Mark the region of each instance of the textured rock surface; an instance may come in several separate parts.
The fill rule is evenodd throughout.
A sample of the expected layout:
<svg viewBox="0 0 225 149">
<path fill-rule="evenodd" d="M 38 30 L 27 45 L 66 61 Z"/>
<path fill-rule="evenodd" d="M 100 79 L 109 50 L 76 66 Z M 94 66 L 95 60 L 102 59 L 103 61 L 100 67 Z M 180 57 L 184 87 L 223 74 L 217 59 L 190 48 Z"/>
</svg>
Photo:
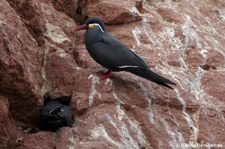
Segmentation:
<svg viewBox="0 0 225 149">
<path fill-rule="evenodd" d="M 1 1 L 1 14 L 0 18 L 1 22 L 0 37 L 1 35 L 0 50 L 0 84 L 0 88 L 1 94 L 7 97 L 10 105 L 9 108 L 11 109 L 10 112 L 19 120 L 26 120 L 33 119 L 33 116 L 38 114 L 41 104 L 41 94 L 40 89 L 43 83 L 41 75 L 42 60 L 41 55 L 41 49 L 38 45 L 36 41 L 29 32 L 19 16 L 9 4 L 9 3 L 5 1 Z"/>
<path fill-rule="evenodd" d="M 21 139 L 23 135 L 23 133 L 16 125 L 9 111 L 9 106 L 8 99 L 2 96 L 0 96 L 0 125 L 1 129 L 0 134 L 0 148 L 14 148 L 19 145 L 20 144 L 18 144 Z"/>
<path fill-rule="evenodd" d="M 62 149 L 77 148 L 81 149 L 94 148 L 152 148 L 156 149 L 167 148 L 195 148 L 197 144 L 225 146 L 225 49 L 225 4 L 223 0 L 175 0 L 171 1 L 141 0 L 110 1 L 106 0 L 70 0 L 65 2 L 60 0 L 55 1 L 41 0 L 20 1 L 16 0 L 1 0 L 0 5 L 0 124 L 0 148 L 6 149 L 11 148 L 27 149 L 34 148 L 58 148 Z M 95 16 L 99 16 L 108 24 L 107 29 L 122 41 L 139 55 L 143 57 L 153 70 L 169 78 L 177 83 L 177 88 L 173 91 L 167 89 L 128 73 L 122 72 L 114 73 L 110 79 L 102 80 L 96 75 L 97 71 L 104 69 L 91 59 L 85 48 L 83 38 L 84 32 L 75 33 L 74 29 L 79 24 L 80 18 Z M 42 96 L 47 92 L 51 92 L 51 96 L 57 97 L 64 96 L 72 96 L 71 103 L 76 119 L 76 125 L 72 128 L 62 128 L 55 133 L 38 131 L 38 118 L 43 102 Z"/>
<path fill-rule="evenodd" d="M 141 15 L 138 9 L 139 9 L 140 3 L 142 1 L 138 0 L 133 0 L 135 1 L 127 0 L 122 0 L 124 1 L 116 0 L 112 1 L 106 0 L 99 0 L 95 1 L 91 0 L 80 0 L 80 6 L 81 12 L 83 17 L 89 16 L 90 17 L 97 16 L 102 19 L 105 23 L 112 24 L 121 24 L 133 22 L 139 20 L 141 20 Z"/>
</svg>

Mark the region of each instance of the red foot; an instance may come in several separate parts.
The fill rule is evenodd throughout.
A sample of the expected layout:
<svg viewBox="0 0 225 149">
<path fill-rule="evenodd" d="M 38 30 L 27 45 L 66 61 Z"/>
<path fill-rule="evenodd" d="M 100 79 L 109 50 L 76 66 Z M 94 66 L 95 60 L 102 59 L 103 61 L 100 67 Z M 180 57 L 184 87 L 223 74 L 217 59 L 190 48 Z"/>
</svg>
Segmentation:
<svg viewBox="0 0 225 149">
<path fill-rule="evenodd" d="M 109 68 L 108 71 L 103 73 L 104 72 L 99 72 L 98 75 L 102 80 L 109 78 L 111 74 L 111 70 Z"/>
</svg>

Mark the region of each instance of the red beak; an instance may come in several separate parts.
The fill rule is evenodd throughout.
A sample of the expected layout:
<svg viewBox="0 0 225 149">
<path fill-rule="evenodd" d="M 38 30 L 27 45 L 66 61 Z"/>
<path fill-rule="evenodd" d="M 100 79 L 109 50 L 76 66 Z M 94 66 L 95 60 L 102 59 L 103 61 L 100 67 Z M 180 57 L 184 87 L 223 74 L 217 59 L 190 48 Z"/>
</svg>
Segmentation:
<svg viewBox="0 0 225 149">
<path fill-rule="evenodd" d="M 82 25 L 77 27 L 75 30 L 76 31 L 87 29 L 88 26 L 85 24 Z"/>
</svg>

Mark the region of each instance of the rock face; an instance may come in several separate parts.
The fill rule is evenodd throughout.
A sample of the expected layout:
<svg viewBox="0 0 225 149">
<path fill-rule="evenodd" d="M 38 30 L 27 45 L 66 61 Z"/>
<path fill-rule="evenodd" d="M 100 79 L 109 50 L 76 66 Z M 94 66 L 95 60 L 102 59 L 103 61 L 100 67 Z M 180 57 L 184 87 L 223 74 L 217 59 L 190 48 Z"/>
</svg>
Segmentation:
<svg viewBox="0 0 225 149">
<path fill-rule="evenodd" d="M 60 0 L 55 1 L 39 0 L 22 1 L 10 0 L 1 0 L 0 5 L 0 124 L 0 148 L 4 149 L 13 148 L 25 149 L 36 148 L 46 149 L 51 148 L 63 149 L 76 148 L 82 149 L 93 148 L 140 148 L 144 149 L 179 148 L 190 148 L 219 147 L 225 147 L 225 65 L 225 4 L 223 0 L 156 1 L 132 0 L 119 1 L 99 0 L 70 0 L 65 2 Z M 74 30 L 81 18 L 97 16 L 106 21 L 108 30 L 144 59 L 153 70 L 177 83 L 177 87 L 172 91 L 133 75 L 125 72 L 114 73 L 110 79 L 102 80 L 96 75 L 97 71 L 104 69 L 91 59 L 85 48 L 83 39 L 84 32 L 75 33 Z M 60 129 L 56 132 L 45 132 L 38 129 L 39 123 L 38 119 L 43 103 L 43 95 L 49 91 L 53 97 L 72 96 L 71 103 L 77 124 L 73 128 L 65 127 Z"/>
<path fill-rule="evenodd" d="M 84 17 L 88 16 L 89 17 L 97 16 L 102 19 L 105 23 L 110 24 L 121 24 L 133 22 L 140 20 L 141 20 L 141 15 L 138 9 L 140 8 L 136 7 L 141 1 L 139 0 L 133 0 L 135 1 L 127 0 L 122 0 L 124 1 L 116 0 L 112 1 L 106 0 L 96 0 L 98 1 L 90 0 L 80 0 L 80 7 L 83 18 Z"/>
<path fill-rule="evenodd" d="M 41 91 L 40 89 L 43 84 L 41 73 L 42 62 L 42 58 L 41 49 L 38 45 L 37 41 L 33 38 L 29 31 L 24 24 L 19 16 L 14 9 L 10 6 L 8 2 L 2 1 L 0 6 L 1 8 L 1 27 L 0 32 L 1 36 L 0 53 L 1 54 L 0 61 L 0 78 L 1 76 L 0 85 L 1 95 L 6 96 L 8 99 L 10 111 L 18 120 L 23 120 L 28 121 L 34 118 L 32 116 L 39 114 L 39 109 L 41 105 Z"/>
</svg>

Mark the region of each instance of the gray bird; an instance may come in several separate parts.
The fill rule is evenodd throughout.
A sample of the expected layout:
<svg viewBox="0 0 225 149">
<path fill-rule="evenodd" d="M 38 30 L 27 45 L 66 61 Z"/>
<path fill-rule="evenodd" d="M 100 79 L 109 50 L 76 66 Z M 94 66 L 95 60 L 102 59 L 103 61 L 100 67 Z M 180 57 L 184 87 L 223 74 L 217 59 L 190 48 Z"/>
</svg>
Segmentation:
<svg viewBox="0 0 225 149">
<path fill-rule="evenodd" d="M 161 76 L 150 70 L 149 66 L 148 66 L 144 60 L 137 55 L 122 43 L 108 32 L 104 23 L 99 18 L 95 17 L 91 18 L 89 18 L 84 22 L 86 23 L 76 28 L 75 31 L 86 29 L 85 38 L 85 45 L 90 55 L 96 62 L 105 67 L 109 70 L 108 71 L 99 75 L 102 79 L 106 79 L 107 78 L 111 75 L 111 71 L 126 71 L 134 74 L 156 83 L 163 86 L 173 89 L 170 85 L 176 85 L 175 83 Z"/>
<path fill-rule="evenodd" d="M 63 105 L 63 104 L 57 101 L 53 100 L 52 100 L 50 96 L 47 96 L 44 103 L 44 106 L 41 113 L 41 126 L 40 126 L 42 130 L 51 131 L 55 131 L 61 127 L 70 126 L 74 123 L 74 116 L 71 107 L 67 105 Z"/>
</svg>

